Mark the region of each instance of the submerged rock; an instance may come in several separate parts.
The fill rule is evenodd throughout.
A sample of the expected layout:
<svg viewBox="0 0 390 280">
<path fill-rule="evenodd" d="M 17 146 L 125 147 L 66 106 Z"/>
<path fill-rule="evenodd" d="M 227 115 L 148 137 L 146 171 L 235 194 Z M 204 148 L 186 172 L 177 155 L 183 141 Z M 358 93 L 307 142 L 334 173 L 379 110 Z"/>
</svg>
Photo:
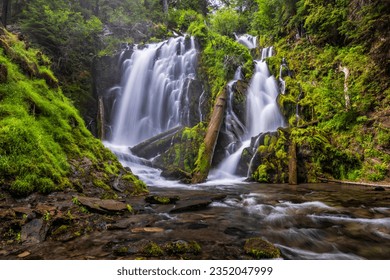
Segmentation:
<svg viewBox="0 0 390 280">
<path fill-rule="evenodd" d="M 190 211 L 195 211 L 200 210 L 206 208 L 214 201 L 218 201 L 222 200 L 227 196 L 225 195 L 214 195 L 216 196 L 204 197 L 195 197 L 195 198 L 184 201 L 180 201 L 176 204 L 175 208 L 170 211 L 170 213 L 178 213 Z"/>
</svg>

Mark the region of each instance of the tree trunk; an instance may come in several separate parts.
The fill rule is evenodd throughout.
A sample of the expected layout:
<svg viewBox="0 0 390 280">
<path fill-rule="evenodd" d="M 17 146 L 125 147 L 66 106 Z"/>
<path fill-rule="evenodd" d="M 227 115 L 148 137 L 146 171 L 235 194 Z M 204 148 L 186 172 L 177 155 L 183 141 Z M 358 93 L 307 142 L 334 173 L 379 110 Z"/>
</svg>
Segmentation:
<svg viewBox="0 0 390 280">
<path fill-rule="evenodd" d="M 166 15 L 168 12 L 168 0 L 162 0 L 163 4 L 163 11 Z"/>
<path fill-rule="evenodd" d="M 295 142 L 291 142 L 289 146 L 289 162 L 288 166 L 289 170 L 289 184 L 292 185 L 296 185 L 298 184 L 297 173 L 297 161 L 296 148 L 296 144 Z"/>
<path fill-rule="evenodd" d="M 225 88 L 221 94 L 218 97 L 214 106 L 213 112 L 209 123 L 204 141 L 199 151 L 198 159 L 195 164 L 196 166 L 193 174 L 192 183 L 199 183 L 204 182 L 207 178 L 211 165 L 214 153 L 215 148 L 220 130 L 224 117 L 226 100 L 227 96 L 226 89 Z"/>
<path fill-rule="evenodd" d="M 104 140 L 105 138 L 105 118 L 104 109 L 103 98 L 104 97 L 100 96 L 98 98 L 98 135 L 99 139 Z"/>
<path fill-rule="evenodd" d="M 94 11 L 94 15 L 97 17 L 99 17 L 100 9 L 99 0 L 96 0 L 95 3 Z"/>
<path fill-rule="evenodd" d="M 2 9 L 2 15 L 1 19 L 2 19 L 1 21 L 5 28 L 6 28 L 7 24 L 9 8 L 9 4 L 10 0 L 3 0 Z"/>
</svg>

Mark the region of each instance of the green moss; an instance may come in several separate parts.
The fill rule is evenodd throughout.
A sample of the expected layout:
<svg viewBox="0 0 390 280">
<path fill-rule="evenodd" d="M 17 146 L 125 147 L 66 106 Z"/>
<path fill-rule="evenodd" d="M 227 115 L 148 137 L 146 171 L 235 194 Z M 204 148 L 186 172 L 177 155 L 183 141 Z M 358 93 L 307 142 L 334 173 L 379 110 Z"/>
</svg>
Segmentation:
<svg viewBox="0 0 390 280">
<path fill-rule="evenodd" d="M 147 255 L 149 257 L 159 257 L 165 254 L 162 248 L 157 244 L 153 242 L 149 242 L 142 250 L 143 254 Z"/>
<path fill-rule="evenodd" d="M 79 162 L 86 158 L 91 161 L 96 172 L 101 171 L 102 175 L 94 178 L 94 185 L 109 191 L 108 176 L 118 175 L 123 168 L 112 153 L 105 148 L 101 142 L 93 137 L 86 127 L 78 112 L 63 94 L 61 88 L 57 87 L 58 81 L 49 68 L 50 60 L 39 51 L 33 48 L 28 48 L 14 36 L 3 30 L 5 35 L 1 35 L 1 44 L 4 49 L 0 49 L 0 63 L 7 68 L 7 82 L 0 87 L 0 168 L 1 180 L 11 193 L 18 196 L 25 196 L 35 191 L 46 193 L 72 187 L 72 183 L 68 178 L 71 174 L 71 166 L 82 171 L 82 167 L 78 168 Z M 146 189 L 145 185 L 136 178 L 129 175 L 128 180 L 134 183 L 137 189 Z M 80 172 L 81 176 L 87 175 Z"/>
<path fill-rule="evenodd" d="M 209 160 L 208 162 L 208 157 L 206 153 L 207 153 L 205 143 L 202 143 L 198 151 L 198 154 L 197 159 L 195 163 L 195 167 L 194 172 L 197 173 L 203 174 L 207 172 L 209 168 L 210 164 Z"/>
<path fill-rule="evenodd" d="M 93 182 L 94 186 L 100 188 L 104 189 L 105 190 L 111 190 L 110 186 L 107 185 L 104 181 L 99 179 L 95 179 Z"/>
<path fill-rule="evenodd" d="M 64 233 L 71 227 L 68 225 L 61 225 L 61 226 L 57 228 L 57 229 L 52 232 L 52 235 L 59 235 Z"/>
<path fill-rule="evenodd" d="M 171 242 L 165 245 L 164 248 L 167 253 L 171 255 L 175 255 L 192 254 L 198 255 L 201 251 L 201 247 L 197 242 L 193 241 L 189 242 L 181 241 L 177 241 L 175 242 Z"/>
<path fill-rule="evenodd" d="M 126 207 L 128 211 L 129 212 L 133 214 L 134 213 L 134 209 L 133 208 L 130 204 L 126 204 Z"/>
<path fill-rule="evenodd" d="M 246 240 L 244 248 L 245 252 L 256 259 L 271 259 L 280 258 L 281 256 L 279 249 L 270 243 L 260 238 L 251 238 L 247 240 Z"/>
<path fill-rule="evenodd" d="M 259 165 L 255 172 L 252 174 L 252 178 L 256 181 L 261 183 L 265 183 L 269 182 L 268 167 L 266 164 L 262 164 L 260 165 Z"/>
<path fill-rule="evenodd" d="M 130 173 L 128 173 L 123 176 L 122 175 L 122 179 L 127 181 L 131 183 L 133 185 L 134 189 L 133 193 L 134 195 L 138 195 L 148 193 L 148 190 L 146 184 L 137 178 L 134 174 Z"/>
</svg>

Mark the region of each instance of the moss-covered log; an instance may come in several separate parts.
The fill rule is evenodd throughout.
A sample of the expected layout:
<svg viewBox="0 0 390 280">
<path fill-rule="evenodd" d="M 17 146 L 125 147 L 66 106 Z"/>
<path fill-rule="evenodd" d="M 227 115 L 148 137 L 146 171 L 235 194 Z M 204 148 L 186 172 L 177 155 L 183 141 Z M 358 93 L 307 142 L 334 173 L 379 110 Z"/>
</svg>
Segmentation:
<svg viewBox="0 0 390 280">
<path fill-rule="evenodd" d="M 209 172 L 215 148 L 220 130 L 224 116 L 227 94 L 225 88 L 219 95 L 216 100 L 211 118 L 207 129 L 206 134 L 204 141 L 199 150 L 198 156 L 197 160 L 195 164 L 196 166 L 193 173 L 192 183 L 198 183 L 202 182 L 206 180 Z"/>
</svg>

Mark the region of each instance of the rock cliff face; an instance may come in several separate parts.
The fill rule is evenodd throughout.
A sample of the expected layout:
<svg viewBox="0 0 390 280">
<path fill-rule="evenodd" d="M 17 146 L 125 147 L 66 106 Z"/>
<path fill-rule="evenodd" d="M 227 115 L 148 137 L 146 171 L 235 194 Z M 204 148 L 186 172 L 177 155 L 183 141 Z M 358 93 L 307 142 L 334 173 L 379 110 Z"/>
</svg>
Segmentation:
<svg viewBox="0 0 390 280">
<path fill-rule="evenodd" d="M 115 90 L 113 87 L 120 84 L 121 76 L 121 62 L 125 59 L 131 57 L 131 51 L 125 51 L 120 60 L 120 55 L 99 57 L 94 60 L 92 73 L 93 75 L 93 96 L 96 101 L 95 105 L 90 108 L 91 115 L 95 116 L 97 126 L 94 132 L 101 139 L 106 139 L 110 137 L 109 127 L 112 121 L 112 114 L 111 110 L 115 100 L 116 94 Z"/>
</svg>

